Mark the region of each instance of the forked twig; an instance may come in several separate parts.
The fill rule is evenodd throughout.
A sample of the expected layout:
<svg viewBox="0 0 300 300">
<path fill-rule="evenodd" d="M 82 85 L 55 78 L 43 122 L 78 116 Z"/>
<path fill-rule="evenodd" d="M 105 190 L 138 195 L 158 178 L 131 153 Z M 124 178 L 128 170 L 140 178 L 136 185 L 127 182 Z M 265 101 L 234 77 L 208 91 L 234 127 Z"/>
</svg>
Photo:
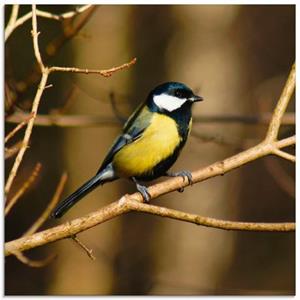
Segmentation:
<svg viewBox="0 0 300 300">
<path fill-rule="evenodd" d="M 27 125 L 24 136 L 23 141 L 7 180 L 4 191 L 7 196 L 10 189 L 15 178 L 27 148 L 31 135 L 40 102 L 44 90 L 47 85 L 48 76 L 52 72 L 60 71 L 61 72 L 71 72 L 69 69 L 83 70 L 76 68 L 70 68 L 58 67 L 54 66 L 49 68 L 44 65 L 40 52 L 39 48 L 38 37 L 39 33 L 37 30 L 37 19 L 36 6 L 32 4 L 32 31 L 33 47 L 36 60 L 40 68 L 42 75 L 40 83 L 33 101 L 31 112 L 32 116 Z M 133 59 L 133 60 L 120 66 L 104 70 L 91 70 L 85 69 L 84 73 L 88 72 L 88 74 L 95 72 L 105 77 L 111 76 L 115 72 L 122 70 L 129 67 L 135 63 L 137 59 Z"/>
<path fill-rule="evenodd" d="M 36 9 L 36 15 L 46 18 L 50 19 L 59 20 L 59 21 L 74 17 L 78 14 L 83 12 L 91 7 L 93 5 L 85 5 L 78 8 L 73 11 L 71 11 L 61 14 L 55 14 L 48 12 Z M 31 11 L 21 17 L 17 19 L 17 13 L 14 12 L 14 8 L 16 11 L 19 7 L 19 5 L 14 5 L 11 17 L 11 19 L 13 15 L 15 16 L 13 20 L 13 22 L 9 22 L 5 30 L 5 42 L 14 30 L 23 24 L 28 20 L 32 18 L 33 12 Z"/>
</svg>

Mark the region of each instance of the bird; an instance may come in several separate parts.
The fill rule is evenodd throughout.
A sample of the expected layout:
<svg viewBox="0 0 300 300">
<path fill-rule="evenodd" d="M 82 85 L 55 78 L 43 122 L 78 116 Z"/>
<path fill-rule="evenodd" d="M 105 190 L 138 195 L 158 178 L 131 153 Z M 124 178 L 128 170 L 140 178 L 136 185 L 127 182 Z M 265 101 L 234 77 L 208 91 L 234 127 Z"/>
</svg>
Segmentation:
<svg viewBox="0 0 300 300">
<path fill-rule="evenodd" d="M 192 184 L 192 174 L 188 171 L 171 172 L 169 170 L 177 159 L 188 138 L 192 124 L 192 107 L 195 102 L 202 101 L 203 97 L 194 94 L 191 88 L 180 82 L 166 82 L 159 85 L 150 91 L 145 101 L 141 103 L 128 119 L 124 126 L 120 135 L 116 138 L 101 165 L 98 171 L 95 175 L 64 200 L 58 204 L 51 214 L 52 218 L 60 218 L 75 204 L 85 196 L 97 187 L 106 183 L 122 178 L 130 179 L 136 184 L 136 188 L 142 195 L 144 202 L 147 203 L 151 198 L 146 186 L 142 185 L 141 182 L 154 180 L 162 176 L 180 176 L 188 179 L 189 184 Z"/>
</svg>

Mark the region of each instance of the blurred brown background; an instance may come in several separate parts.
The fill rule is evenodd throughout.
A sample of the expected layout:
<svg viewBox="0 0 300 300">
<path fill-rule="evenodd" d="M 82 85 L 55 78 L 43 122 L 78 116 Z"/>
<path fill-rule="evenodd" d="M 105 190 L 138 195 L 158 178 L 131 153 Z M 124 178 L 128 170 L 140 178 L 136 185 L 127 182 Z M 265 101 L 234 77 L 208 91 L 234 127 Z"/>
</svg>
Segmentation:
<svg viewBox="0 0 300 300">
<path fill-rule="evenodd" d="M 193 108 L 195 116 L 238 114 L 249 115 L 272 111 L 295 57 L 295 5 L 230 5 L 114 6 L 100 5 L 79 33 L 66 43 L 48 64 L 98 69 L 119 65 L 137 56 L 137 64 L 106 79 L 95 75 L 52 74 L 49 80 L 54 86 L 44 92 L 39 113 L 49 113 L 67 103 L 66 114 L 114 116 L 108 94 L 113 90 L 120 113 L 127 116 L 155 85 L 165 81 L 181 81 L 199 92 L 206 100 Z M 37 260 L 55 252 L 58 258 L 44 268 L 30 268 L 12 257 L 5 258 L 5 295 L 12 295 L 159 295 L 226 295 L 231 294 L 254 295 L 295 294 L 295 233 L 257 233 L 224 231 L 138 213 L 130 213 L 100 225 L 79 235 L 80 239 L 91 248 L 97 259 L 93 261 L 71 240 L 64 240 L 30 251 L 26 255 Z M 266 157 L 220 177 L 211 179 L 186 189 L 184 193 L 172 193 L 155 200 L 156 204 L 206 216 L 232 220 L 269 222 L 290 221 L 295 220 L 294 179 L 294 164 L 276 157 Z M 66 169 L 70 178 L 62 196 L 66 196 L 96 172 L 110 145 L 120 130 L 120 126 L 101 126 L 92 128 L 34 127 L 30 147 L 26 154 L 12 192 L 17 190 L 39 160 L 42 164 L 42 172 L 34 186 L 18 203 L 5 220 L 5 237 L 7 241 L 19 237 L 33 223 L 50 201 L 61 174 Z M 224 158 L 252 145 L 264 137 L 266 127 L 261 125 L 210 123 L 197 122 L 193 127 L 193 132 L 210 136 L 218 140 L 207 142 L 192 135 L 174 169 L 194 170 Z M 5 46 L 5 79 L 19 98 L 11 113 L 16 110 L 28 111 L 37 86 L 33 84 L 26 92 L 17 91 L 17 83 L 28 78 L 34 60 L 30 33 L 31 20 L 12 34 Z M 134 186 L 123 179 L 97 189 L 72 209 L 61 221 L 48 220 L 43 229 L 97 209 L 117 199 L 124 193 L 134 192 Z M 46 55 L 46 45 L 61 33 L 61 22 L 38 18 L 42 55 Z M 70 10 L 73 6 L 37 6 L 43 10 L 59 13 Z M 14 160 L 9 158 L 6 162 L 6 178 Z M 295 128 L 284 126 L 281 131 L 282 137 Z M 6 23 L 12 7 L 5 6 Z M 8 133 L 15 125 L 6 122 L 5 129 Z M 29 11 L 30 6 L 21 6 L 21 15 Z M 294 112 L 294 100 L 288 110 Z M 227 143 L 217 143 L 220 138 Z"/>
</svg>

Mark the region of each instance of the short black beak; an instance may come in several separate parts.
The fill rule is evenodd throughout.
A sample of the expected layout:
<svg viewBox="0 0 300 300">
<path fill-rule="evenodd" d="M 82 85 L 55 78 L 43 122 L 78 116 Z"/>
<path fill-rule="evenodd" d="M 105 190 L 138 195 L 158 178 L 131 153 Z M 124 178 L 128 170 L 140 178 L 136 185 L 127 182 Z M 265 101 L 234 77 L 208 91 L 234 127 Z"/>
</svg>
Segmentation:
<svg viewBox="0 0 300 300">
<path fill-rule="evenodd" d="M 203 98 L 203 97 L 196 95 L 194 95 L 188 99 L 192 102 L 197 102 L 205 100 Z"/>
</svg>

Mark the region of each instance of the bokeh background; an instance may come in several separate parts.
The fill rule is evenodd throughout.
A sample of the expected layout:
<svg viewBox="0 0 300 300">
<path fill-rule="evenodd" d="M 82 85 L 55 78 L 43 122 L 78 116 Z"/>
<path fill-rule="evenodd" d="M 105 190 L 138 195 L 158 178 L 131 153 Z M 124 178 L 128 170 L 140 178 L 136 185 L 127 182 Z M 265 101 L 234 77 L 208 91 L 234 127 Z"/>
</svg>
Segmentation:
<svg viewBox="0 0 300 300">
<path fill-rule="evenodd" d="M 193 109 L 196 117 L 234 115 L 250 116 L 272 111 L 295 57 L 295 5 L 163 5 L 157 6 L 113 5 L 100 5 L 94 12 L 78 34 L 62 43 L 58 52 L 47 60 L 48 65 L 72 66 L 100 69 L 118 65 L 137 57 L 137 63 L 129 69 L 119 72 L 108 78 L 91 75 L 64 73 L 51 75 L 49 82 L 54 86 L 44 92 L 39 113 L 44 114 L 57 113 L 89 115 L 117 118 L 109 97 L 113 91 L 119 115 L 128 116 L 137 104 L 144 100 L 150 89 L 164 81 L 181 81 L 194 89 L 206 99 Z M 54 252 L 58 257 L 44 268 L 30 268 L 13 257 L 5 258 L 5 295 L 188 295 L 292 295 L 295 291 L 295 233 L 259 233 L 223 231 L 139 213 L 131 213 L 106 222 L 77 236 L 93 250 L 97 260 L 93 261 L 71 240 L 63 240 L 25 253 L 32 259 L 41 259 Z M 34 185 L 19 201 L 5 221 L 5 237 L 7 241 L 19 237 L 38 217 L 51 199 L 62 172 L 67 171 L 69 178 L 62 196 L 66 196 L 96 172 L 105 154 L 121 127 L 116 125 L 65 128 L 57 127 L 35 127 L 28 150 L 11 192 L 17 191 L 38 161 L 42 163 L 42 171 Z M 275 157 L 265 157 L 227 174 L 187 188 L 183 194 L 172 193 L 155 200 L 155 204 L 201 215 L 230 220 L 270 222 L 295 221 L 294 164 Z M 206 122 L 194 122 L 193 133 L 173 170 L 194 170 L 234 154 L 262 139 L 267 127 L 261 124 Z M 11 35 L 5 46 L 5 76 L 7 87 L 16 103 L 5 107 L 7 117 L 21 111 L 28 112 L 37 87 L 36 77 L 31 75 L 34 61 L 30 31 L 32 22 L 28 21 Z M 77 205 L 61 220 L 48 220 L 42 228 L 47 228 L 95 210 L 119 198 L 122 194 L 134 191 L 134 186 L 124 179 L 97 189 Z M 42 57 L 49 55 L 49 44 L 62 35 L 62 30 L 68 23 L 38 18 Z M 75 6 L 37 6 L 49 12 L 62 13 Z M 281 136 L 294 132 L 294 126 L 283 126 Z M 6 160 L 6 178 L 13 162 L 12 158 Z M 6 24 L 12 7 L 5 6 Z M 5 129 L 8 133 L 15 125 L 5 122 Z M 29 11 L 30 6 L 21 6 L 21 15 Z M 290 101 L 289 111 L 294 112 L 294 101 Z M 14 140 L 21 139 L 22 132 Z"/>
</svg>

